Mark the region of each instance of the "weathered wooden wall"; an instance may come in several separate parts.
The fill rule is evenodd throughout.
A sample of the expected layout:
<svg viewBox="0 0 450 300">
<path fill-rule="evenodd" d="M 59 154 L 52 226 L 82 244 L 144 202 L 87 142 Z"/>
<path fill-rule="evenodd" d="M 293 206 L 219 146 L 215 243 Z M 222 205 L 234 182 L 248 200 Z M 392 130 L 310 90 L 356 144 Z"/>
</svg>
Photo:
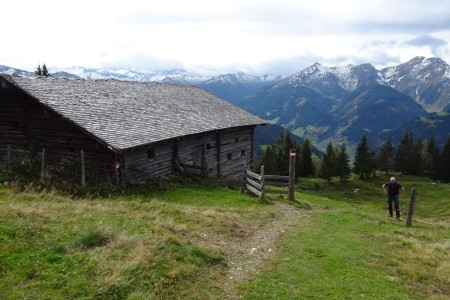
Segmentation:
<svg viewBox="0 0 450 300">
<path fill-rule="evenodd" d="M 122 181 L 129 183 L 139 183 L 144 181 L 147 179 L 158 176 L 164 176 L 172 173 L 173 149 L 173 141 L 170 140 L 164 143 L 158 143 L 147 146 L 137 147 L 124 151 L 121 155 L 121 170 L 120 170 Z"/>
<path fill-rule="evenodd" d="M 113 172 L 115 163 L 115 157 L 113 152 L 64 118 L 49 110 L 46 107 L 14 87 L 2 85 L 0 87 L 0 160 L 4 160 L 8 153 L 8 148 L 12 156 L 20 156 L 26 153 L 41 153 L 45 147 L 45 154 L 51 157 L 65 157 L 80 158 L 81 149 L 84 149 L 85 160 L 87 165 L 99 167 Z"/>
<path fill-rule="evenodd" d="M 228 180 L 238 180 L 245 165 L 250 166 L 253 151 L 252 142 L 254 126 L 248 126 L 212 131 L 169 140 L 127 150 L 117 154 L 91 136 L 82 129 L 38 102 L 18 89 L 5 82 L 0 82 L 0 160 L 5 159 L 9 148 L 12 155 L 19 155 L 25 153 L 40 153 L 44 147 L 46 155 L 53 155 L 78 159 L 83 148 L 86 164 L 104 169 L 113 177 L 120 176 L 122 183 L 141 182 L 151 177 L 169 175 L 176 171 L 176 162 L 198 174 L 210 177 L 221 176 Z M 116 163 L 120 162 L 120 168 L 116 169 Z"/>
<path fill-rule="evenodd" d="M 228 180 L 238 180 L 242 175 L 243 169 L 251 164 L 253 153 L 253 144 L 252 140 L 254 127 L 245 127 L 243 128 L 237 128 L 223 131 L 221 135 L 220 157 L 221 175 Z"/>
<path fill-rule="evenodd" d="M 253 127 L 242 127 L 234 129 L 226 129 L 218 131 L 213 131 L 166 141 L 132 149 L 123 152 L 121 156 L 121 170 L 122 180 L 126 182 L 140 182 L 155 176 L 162 176 L 171 174 L 177 171 L 177 163 L 186 171 L 195 173 L 199 175 L 211 177 L 222 176 L 228 180 L 238 180 L 242 174 L 243 167 L 250 165 L 253 151 L 252 146 Z"/>
</svg>

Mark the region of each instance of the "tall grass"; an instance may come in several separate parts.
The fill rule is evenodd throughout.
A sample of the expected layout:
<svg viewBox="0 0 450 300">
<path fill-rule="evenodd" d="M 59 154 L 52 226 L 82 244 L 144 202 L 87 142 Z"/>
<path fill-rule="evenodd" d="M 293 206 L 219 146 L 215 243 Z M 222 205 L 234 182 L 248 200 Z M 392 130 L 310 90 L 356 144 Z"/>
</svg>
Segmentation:
<svg viewBox="0 0 450 300">
<path fill-rule="evenodd" d="M 153 298 L 174 299 L 216 297 L 222 293 L 219 284 L 222 274 L 227 267 L 227 261 L 223 254 L 223 245 L 217 241 L 238 238 L 237 229 L 254 224 L 263 224 L 271 220 L 274 215 L 269 206 L 227 187 L 180 187 L 162 191 L 133 193 L 105 198 L 72 199 L 53 193 L 17 192 L 0 184 L 0 289 L 3 299 L 80 299 L 124 299 L 128 298 L 143 299 Z"/>
<path fill-rule="evenodd" d="M 307 215 L 298 222 L 298 229 L 287 234 L 282 240 L 283 254 L 274 261 L 269 263 L 267 268 L 256 280 L 242 284 L 241 288 L 246 299 L 426 299 L 448 299 L 450 295 L 450 218 L 449 185 L 434 185 L 422 178 L 406 177 L 401 180 L 409 192 L 415 186 L 418 192 L 413 226 L 407 228 L 404 221 L 397 221 L 387 218 L 387 206 L 381 189 L 382 179 L 376 178 L 366 181 L 354 180 L 344 183 L 335 183 L 329 184 L 316 179 L 307 179 L 302 183 L 307 193 L 299 195 L 315 205 L 316 213 Z M 401 201 L 403 213 L 406 213 L 409 201 L 407 192 Z"/>
<path fill-rule="evenodd" d="M 251 280 L 238 283 L 236 298 L 257 299 L 424 299 L 445 299 L 449 297 L 450 260 L 449 185 L 432 185 L 426 180 L 410 177 L 398 178 L 407 188 L 408 193 L 414 185 L 418 191 L 413 226 L 407 228 L 404 223 L 387 219 L 386 203 L 381 188 L 384 178 L 379 177 L 366 181 L 352 180 L 346 183 L 326 183 L 316 179 L 301 179 L 298 185 L 304 188 L 296 193 L 296 198 L 311 208 L 299 217 L 286 215 L 274 205 L 274 201 L 289 202 L 279 198 L 263 201 L 243 194 L 218 182 L 160 183 L 158 190 L 139 189 L 118 194 L 70 197 L 55 191 L 18 191 L 0 183 L 0 290 L 2 299 L 223 299 L 231 294 L 224 293 L 224 283 L 231 258 L 227 246 L 243 244 L 256 234 L 278 224 L 277 220 L 290 217 L 296 226 L 282 229 L 284 233 L 272 248 L 277 250 L 277 255 L 272 260 L 260 262 L 260 269 L 250 276 Z M 407 194 L 401 200 L 403 213 L 407 206 Z M 296 202 L 291 209 L 301 209 Z"/>
</svg>

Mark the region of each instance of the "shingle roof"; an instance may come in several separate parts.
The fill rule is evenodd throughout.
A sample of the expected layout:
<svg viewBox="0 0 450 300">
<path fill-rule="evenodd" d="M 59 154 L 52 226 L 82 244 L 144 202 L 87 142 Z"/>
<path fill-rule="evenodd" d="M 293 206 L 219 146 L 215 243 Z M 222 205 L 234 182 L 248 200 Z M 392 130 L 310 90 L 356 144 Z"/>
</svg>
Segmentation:
<svg viewBox="0 0 450 300">
<path fill-rule="evenodd" d="M 92 134 L 102 141 L 118 150 L 122 150 L 171 138 L 215 130 L 242 126 L 264 124 L 263 120 L 197 87 L 151 82 L 139 82 L 108 80 L 98 80 L 14 77 L 7 75 L 0 75 L 2 77 L 56 112 Z"/>
</svg>

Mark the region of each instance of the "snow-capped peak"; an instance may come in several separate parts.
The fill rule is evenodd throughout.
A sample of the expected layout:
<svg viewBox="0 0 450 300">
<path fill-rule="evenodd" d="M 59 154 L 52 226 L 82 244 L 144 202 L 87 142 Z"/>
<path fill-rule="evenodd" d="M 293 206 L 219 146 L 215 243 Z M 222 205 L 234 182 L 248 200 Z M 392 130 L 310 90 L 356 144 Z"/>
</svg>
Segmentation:
<svg viewBox="0 0 450 300">
<path fill-rule="evenodd" d="M 316 62 L 316 63 L 305 69 L 295 74 L 289 78 L 289 83 L 295 85 L 302 85 L 310 83 L 310 82 L 319 80 L 322 81 L 330 80 L 330 78 L 335 78 L 338 85 L 347 90 L 352 90 L 356 88 L 358 84 L 358 77 L 356 73 L 358 66 L 356 67 L 352 65 L 331 67 L 324 66 Z"/>
<path fill-rule="evenodd" d="M 206 81 L 205 84 L 221 83 L 222 84 L 240 84 L 257 83 L 272 82 L 280 79 L 281 77 L 267 74 L 262 76 L 250 75 L 243 72 L 239 72 L 237 73 L 229 73 L 224 75 L 220 75 L 212 78 Z"/>
<path fill-rule="evenodd" d="M 183 83 L 195 84 L 206 80 L 209 78 L 202 75 L 196 74 L 181 70 L 159 71 L 142 71 L 134 69 L 120 68 L 86 68 L 77 66 L 63 69 L 56 68 L 50 69 L 50 73 L 57 71 L 64 71 L 86 79 L 114 79 L 121 80 L 144 81 L 170 82 L 177 83 Z"/>
</svg>

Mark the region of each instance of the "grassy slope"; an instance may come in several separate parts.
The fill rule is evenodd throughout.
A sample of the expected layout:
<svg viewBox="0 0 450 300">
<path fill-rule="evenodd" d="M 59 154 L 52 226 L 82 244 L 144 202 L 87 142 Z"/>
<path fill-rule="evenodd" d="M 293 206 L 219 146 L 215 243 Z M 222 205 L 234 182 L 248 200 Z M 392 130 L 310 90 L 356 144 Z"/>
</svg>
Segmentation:
<svg viewBox="0 0 450 300">
<path fill-rule="evenodd" d="M 141 192 L 106 198 L 73 200 L 51 193 L 17 193 L 0 185 L 0 290 L 4 299 L 152 299 L 223 299 L 221 283 L 227 267 L 227 258 L 224 254 L 227 241 L 238 241 L 247 237 L 252 229 L 269 222 L 282 214 L 267 202 L 261 202 L 229 188 L 180 186 L 158 192 Z M 431 190 L 430 183 L 406 177 L 402 182 L 408 188 L 416 184 L 418 192 L 414 227 L 407 228 L 404 223 L 388 220 L 379 180 L 366 182 L 354 181 L 344 184 L 333 184 L 316 191 L 310 190 L 297 194 L 298 198 L 308 202 L 312 209 L 298 221 L 298 229 L 285 232 L 278 246 L 282 251 L 273 261 L 266 262 L 266 267 L 253 281 L 241 283 L 240 289 L 244 298 L 253 299 L 343 298 L 398 299 L 445 298 L 449 296 L 450 244 L 449 235 L 450 185 L 439 185 Z M 311 180 L 300 182 L 304 186 L 314 186 Z M 360 188 L 359 194 L 353 193 L 353 188 Z"/>
<path fill-rule="evenodd" d="M 246 299 L 362 299 L 420 299 L 424 298 L 447 299 L 450 295 L 450 210 L 449 185 L 432 186 L 430 182 L 415 178 L 404 178 L 403 184 L 409 189 L 415 186 L 418 192 L 416 202 L 413 227 L 406 227 L 405 223 L 388 219 L 387 206 L 382 192 L 380 179 L 362 182 L 357 180 L 344 183 L 327 185 L 323 182 L 321 189 L 300 196 L 315 204 L 316 212 L 307 216 L 299 221 L 298 230 L 289 233 L 282 239 L 283 255 L 269 264 L 266 270 L 255 281 L 240 285 Z M 406 192 L 401 201 L 402 212 L 406 214 L 410 193 Z M 307 180 L 302 183 L 306 187 L 314 185 Z M 354 193 L 354 188 L 359 188 L 358 193 Z"/>
</svg>

